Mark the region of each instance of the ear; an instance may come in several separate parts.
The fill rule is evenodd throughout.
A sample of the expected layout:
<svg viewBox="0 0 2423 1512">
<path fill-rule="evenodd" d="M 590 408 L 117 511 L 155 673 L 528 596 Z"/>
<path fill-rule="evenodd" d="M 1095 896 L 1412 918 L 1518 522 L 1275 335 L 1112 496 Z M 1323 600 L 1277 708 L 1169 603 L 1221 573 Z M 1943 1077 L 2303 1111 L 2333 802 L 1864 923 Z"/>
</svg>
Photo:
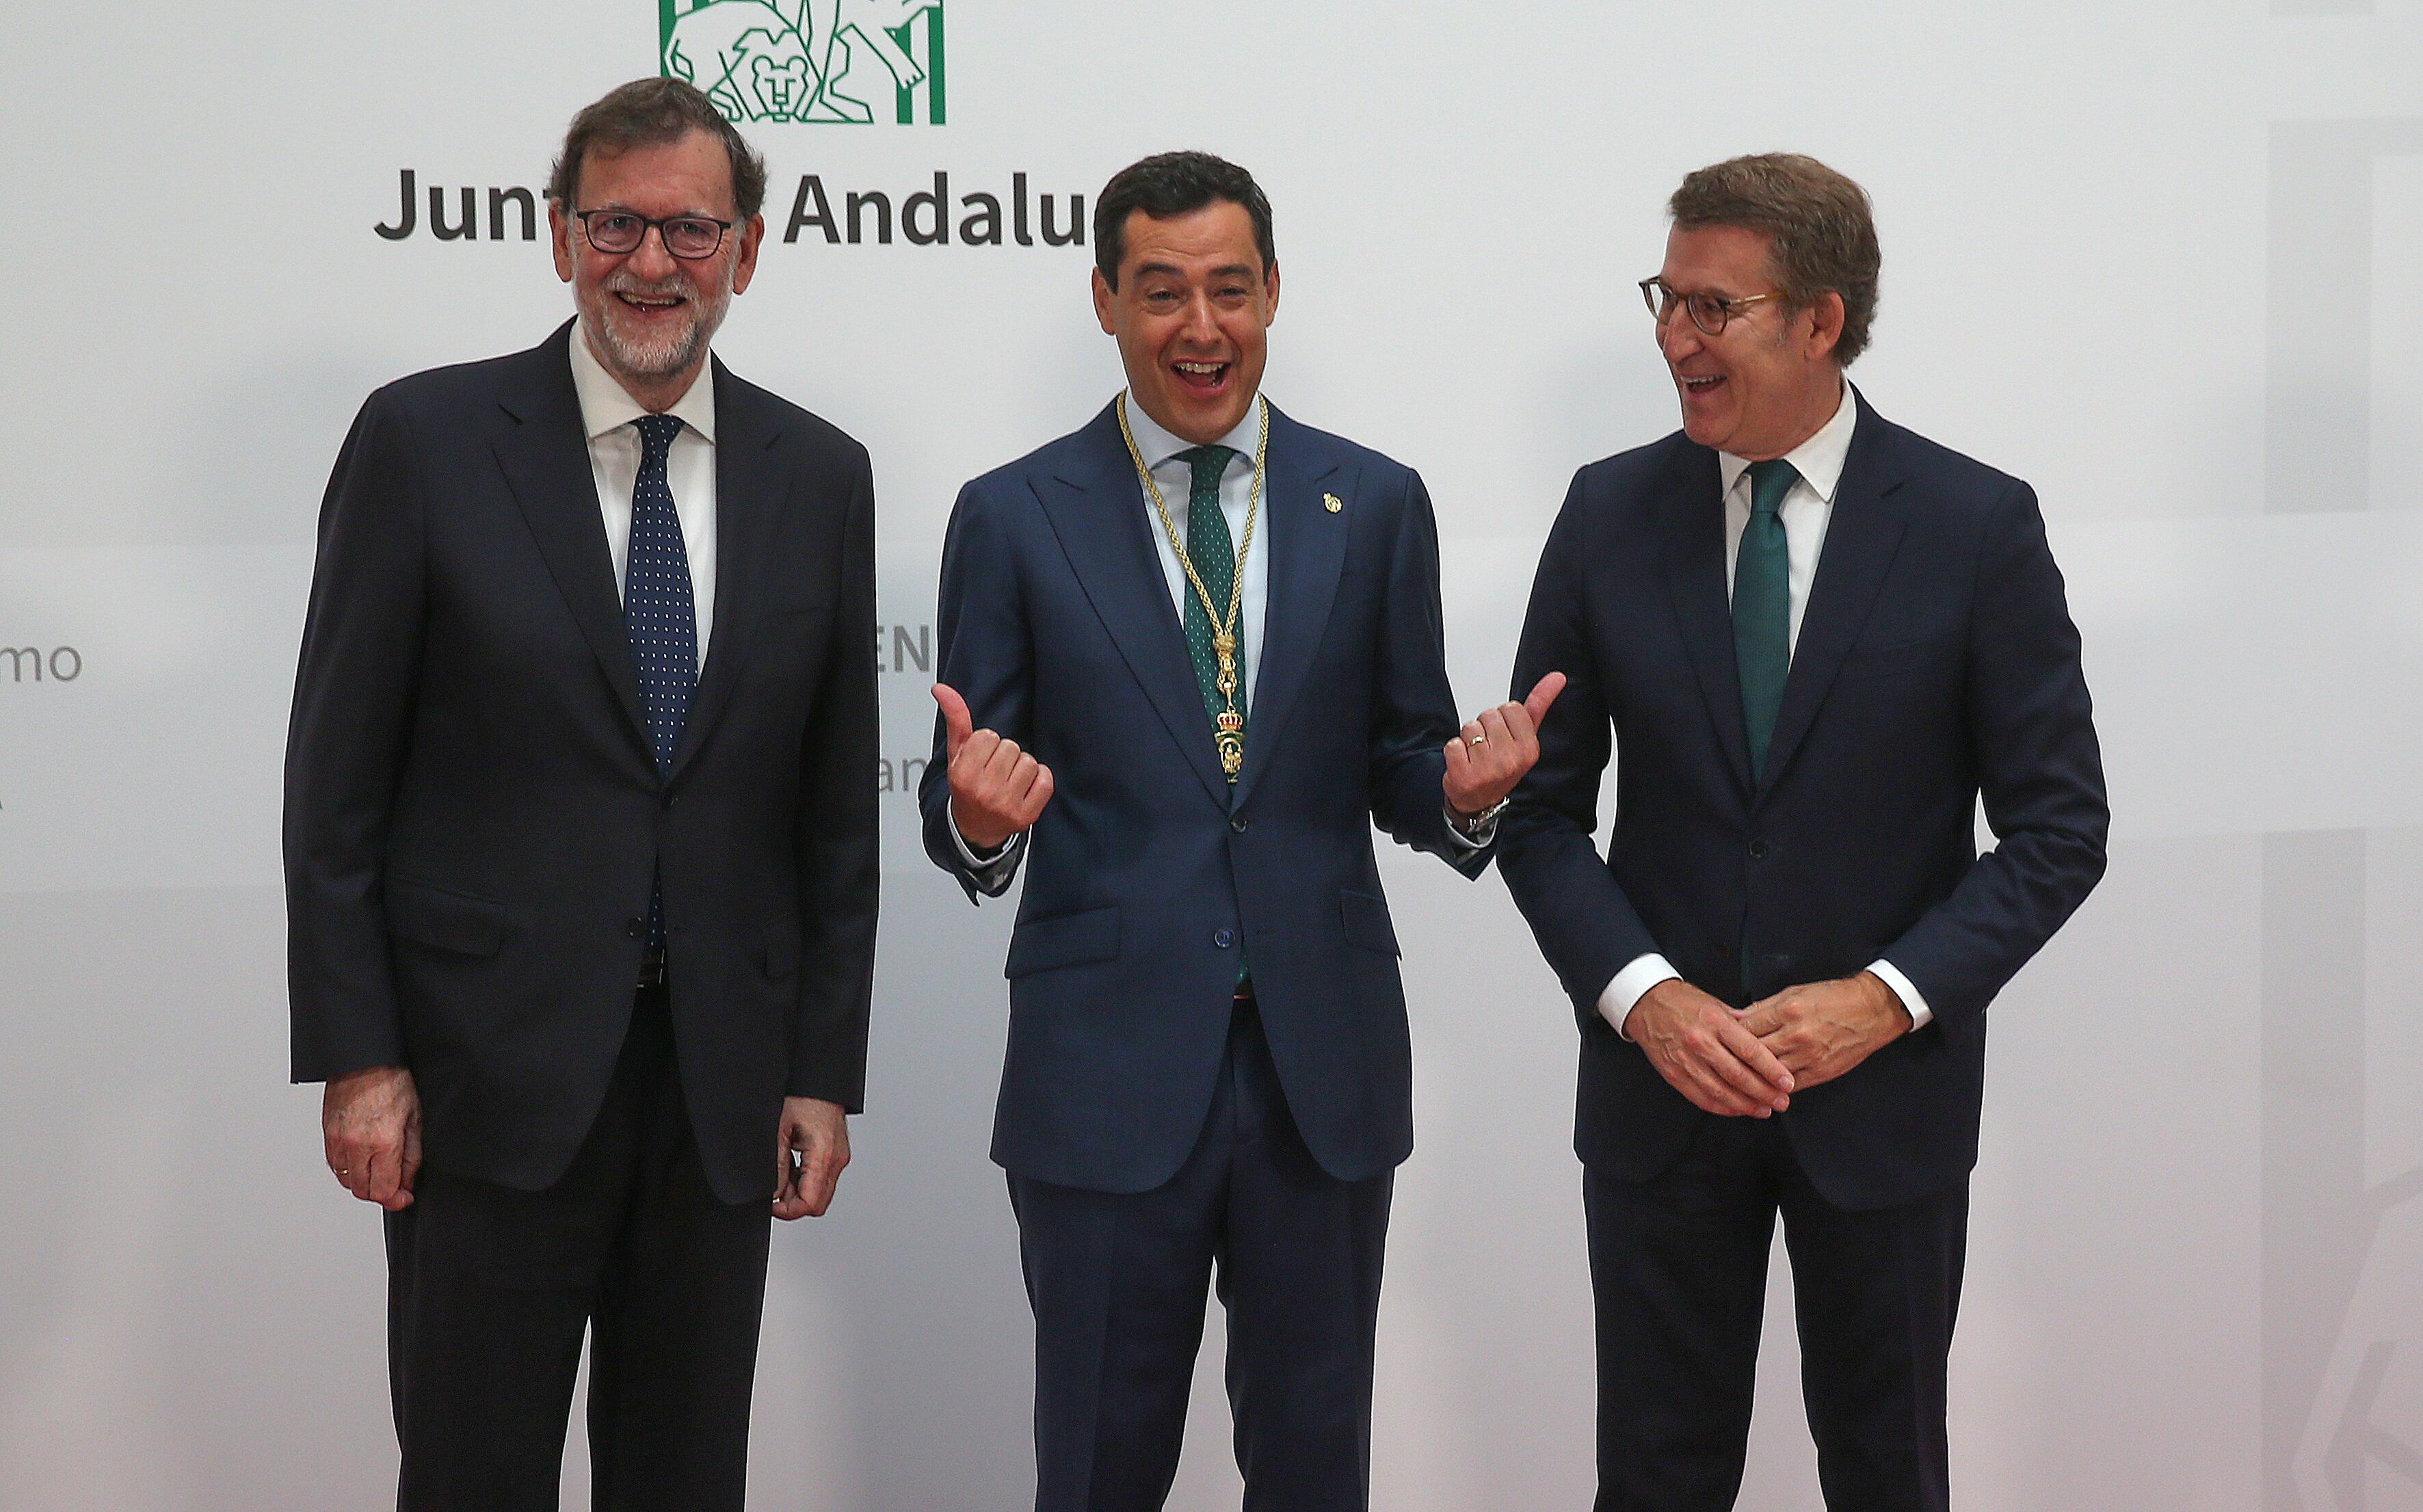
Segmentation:
<svg viewBox="0 0 2423 1512">
<path fill-rule="evenodd" d="M 1809 309 L 1811 327 L 1807 353 L 1813 359 L 1829 356 L 1840 341 L 1845 318 L 1845 307 L 1840 293 L 1829 291 L 1820 296 Z"/>
<path fill-rule="evenodd" d="M 1275 321 L 1280 299 L 1281 286 L 1279 268 L 1275 260 L 1266 271 L 1265 285 L 1266 301 L 1262 323 L 1266 328 Z"/>
<path fill-rule="evenodd" d="M 568 283 L 574 280 L 576 266 L 571 239 L 575 223 L 566 215 L 562 202 L 550 199 L 548 203 L 548 213 L 551 250 L 555 267 L 561 281 Z"/>
<path fill-rule="evenodd" d="M 735 294 L 744 292 L 752 279 L 766 227 L 764 216 L 760 214 L 751 218 L 739 230 L 740 239 L 733 270 L 732 286 Z"/>
<path fill-rule="evenodd" d="M 1091 274 L 1091 287 L 1094 306 L 1101 331 L 1107 335 L 1117 335 L 1111 311 L 1115 293 L 1099 266 Z"/>
</svg>

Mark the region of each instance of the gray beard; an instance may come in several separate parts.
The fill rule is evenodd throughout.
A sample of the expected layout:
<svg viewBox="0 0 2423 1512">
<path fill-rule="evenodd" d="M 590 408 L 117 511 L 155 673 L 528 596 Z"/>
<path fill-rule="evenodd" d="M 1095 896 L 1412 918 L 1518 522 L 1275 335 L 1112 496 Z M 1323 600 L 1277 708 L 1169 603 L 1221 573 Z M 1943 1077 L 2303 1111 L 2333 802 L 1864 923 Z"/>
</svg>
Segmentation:
<svg viewBox="0 0 2423 1512">
<path fill-rule="evenodd" d="M 692 298 L 691 317 L 686 331 L 655 340 L 634 339 L 616 330 L 612 302 L 616 291 L 641 294 L 668 292 L 666 289 L 620 275 L 609 279 L 594 302 L 583 304 L 580 312 L 583 329 L 605 366 L 618 374 L 640 379 L 666 378 L 686 370 L 700 358 L 728 312 L 732 293 L 728 264 L 724 280 L 703 301 L 692 288 L 684 287 L 678 291 Z"/>
</svg>

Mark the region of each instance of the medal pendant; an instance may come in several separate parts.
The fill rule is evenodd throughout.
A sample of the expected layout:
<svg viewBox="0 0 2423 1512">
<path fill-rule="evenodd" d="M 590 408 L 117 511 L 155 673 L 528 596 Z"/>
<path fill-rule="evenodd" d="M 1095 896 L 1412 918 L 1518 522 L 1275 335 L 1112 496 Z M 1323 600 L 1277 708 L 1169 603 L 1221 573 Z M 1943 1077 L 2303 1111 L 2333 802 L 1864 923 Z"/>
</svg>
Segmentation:
<svg viewBox="0 0 2423 1512">
<path fill-rule="evenodd" d="M 1224 730 L 1215 736 L 1216 743 L 1223 771 L 1231 780 L 1235 780 L 1242 768 L 1243 757 L 1242 733 Z"/>
</svg>

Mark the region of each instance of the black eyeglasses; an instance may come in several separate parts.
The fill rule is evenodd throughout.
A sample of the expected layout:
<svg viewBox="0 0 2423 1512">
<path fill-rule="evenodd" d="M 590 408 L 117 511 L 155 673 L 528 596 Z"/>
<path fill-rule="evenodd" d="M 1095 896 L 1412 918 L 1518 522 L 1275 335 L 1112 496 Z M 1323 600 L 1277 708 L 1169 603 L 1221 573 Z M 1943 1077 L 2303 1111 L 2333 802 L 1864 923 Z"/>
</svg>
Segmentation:
<svg viewBox="0 0 2423 1512">
<path fill-rule="evenodd" d="M 1708 336 L 1721 335 L 1734 313 L 1765 302 L 1785 298 L 1780 291 L 1731 298 L 1705 292 L 1680 294 L 1657 276 L 1642 279 L 1639 285 L 1648 308 L 1661 328 L 1679 304 L 1687 312 L 1695 327 Z"/>
<path fill-rule="evenodd" d="M 652 228 L 657 229 L 667 253 L 689 261 L 713 257 L 733 223 L 703 216 L 680 216 L 654 219 L 623 210 L 592 210 L 575 213 L 591 245 L 604 254 L 622 255 L 637 251 Z"/>
</svg>

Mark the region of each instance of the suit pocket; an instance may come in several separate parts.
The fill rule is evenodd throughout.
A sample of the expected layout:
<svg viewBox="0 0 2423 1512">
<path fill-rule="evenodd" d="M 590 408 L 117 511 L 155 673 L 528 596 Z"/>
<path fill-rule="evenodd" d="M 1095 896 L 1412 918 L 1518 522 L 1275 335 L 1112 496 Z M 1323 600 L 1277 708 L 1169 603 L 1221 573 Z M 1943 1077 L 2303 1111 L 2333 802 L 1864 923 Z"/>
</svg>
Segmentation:
<svg viewBox="0 0 2423 1512">
<path fill-rule="evenodd" d="M 384 880 L 385 912 L 390 935 L 437 949 L 475 957 L 492 957 L 499 953 L 506 934 L 507 911 L 501 903 L 426 883 L 390 876 Z"/>
<path fill-rule="evenodd" d="M 769 617 L 820 613 L 828 609 L 831 601 L 829 597 L 818 597 L 778 600 L 768 604 L 763 612 Z"/>
<path fill-rule="evenodd" d="M 1083 912 L 1021 922 L 1014 933 L 1004 975 L 1013 978 L 1045 970 L 1116 959 L 1120 948 L 1120 908 L 1116 906 L 1107 906 Z"/>
<path fill-rule="evenodd" d="M 1386 904 L 1383 898 L 1351 890 L 1341 890 L 1340 900 L 1344 937 L 1351 946 L 1394 957 L 1401 953 Z"/>
</svg>

